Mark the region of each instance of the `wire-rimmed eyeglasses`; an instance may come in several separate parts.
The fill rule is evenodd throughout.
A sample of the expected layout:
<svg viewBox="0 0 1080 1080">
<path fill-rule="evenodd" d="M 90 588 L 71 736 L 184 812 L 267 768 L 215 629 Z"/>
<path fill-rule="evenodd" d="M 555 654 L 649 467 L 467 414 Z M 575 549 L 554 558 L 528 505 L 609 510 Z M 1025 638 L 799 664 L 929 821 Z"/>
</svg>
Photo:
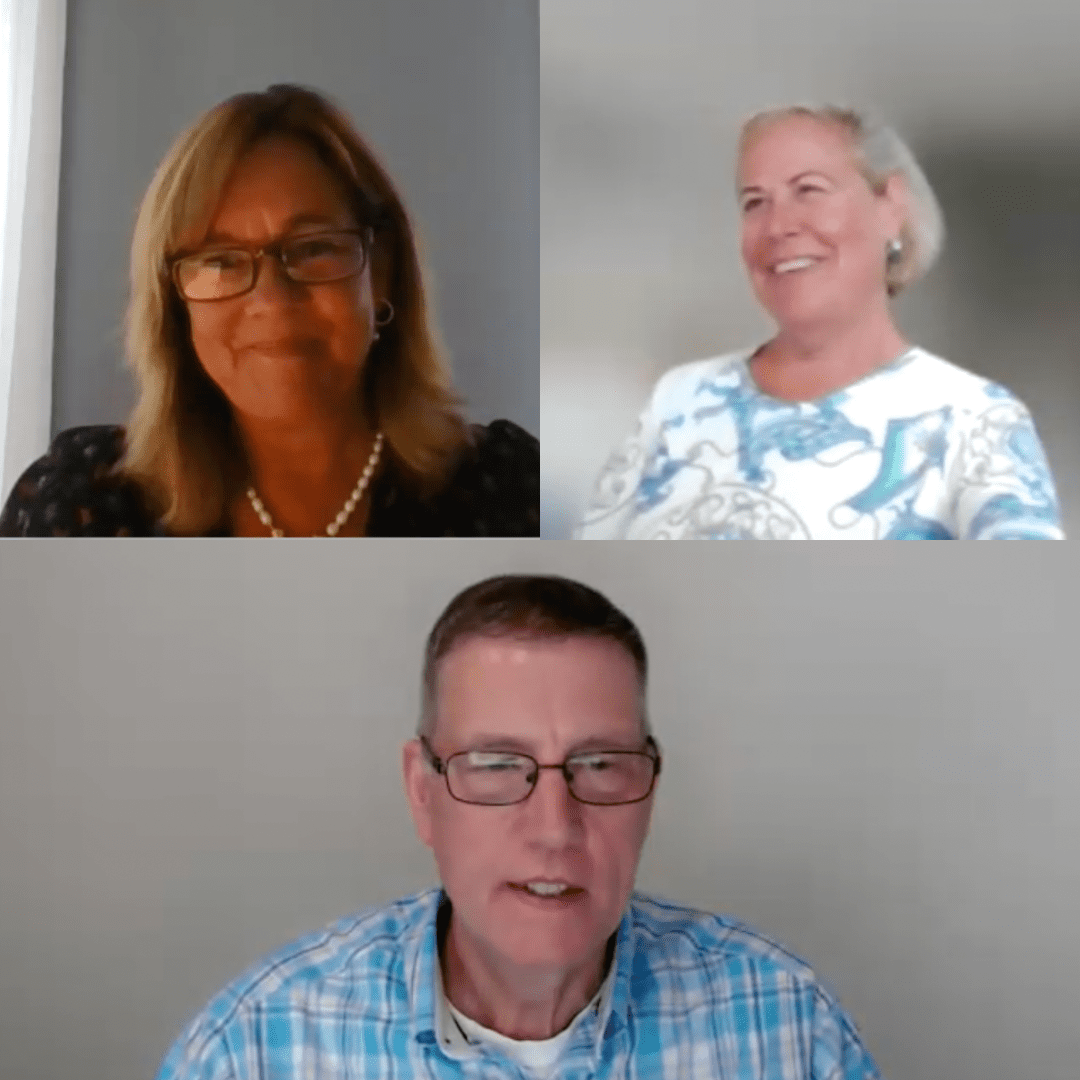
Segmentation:
<svg viewBox="0 0 1080 1080">
<path fill-rule="evenodd" d="M 340 280 L 360 273 L 366 264 L 371 230 L 335 229 L 290 236 L 256 250 L 239 247 L 219 247 L 177 257 L 170 262 L 170 272 L 180 294 L 185 300 L 201 302 L 235 298 L 254 288 L 263 257 L 269 255 L 275 258 L 291 280 L 303 283 L 321 283 Z"/>
<path fill-rule="evenodd" d="M 542 764 L 530 755 L 514 752 L 481 749 L 455 752 L 444 759 L 437 756 L 427 739 L 421 735 L 420 741 L 431 765 L 445 779 L 450 795 L 458 801 L 475 805 L 501 806 L 523 802 L 532 794 L 542 768 L 562 771 L 573 799 L 591 805 L 620 805 L 644 801 L 651 792 L 661 768 L 659 747 L 650 735 L 643 751 L 611 750 L 588 751 L 573 755 L 560 764 Z"/>
</svg>

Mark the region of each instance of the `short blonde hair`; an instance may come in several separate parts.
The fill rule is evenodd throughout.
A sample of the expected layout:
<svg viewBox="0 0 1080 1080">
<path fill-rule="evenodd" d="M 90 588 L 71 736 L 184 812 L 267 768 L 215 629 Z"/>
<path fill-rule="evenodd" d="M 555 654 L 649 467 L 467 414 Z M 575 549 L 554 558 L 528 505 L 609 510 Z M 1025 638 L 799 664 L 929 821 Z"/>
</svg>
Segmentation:
<svg viewBox="0 0 1080 1080">
<path fill-rule="evenodd" d="M 357 404 L 371 424 L 384 431 L 387 453 L 404 476 L 422 490 L 440 484 L 471 436 L 451 382 L 440 338 L 429 311 L 417 237 L 390 179 L 345 113 L 322 94 L 296 85 L 274 85 L 264 92 L 239 94 L 209 110 L 177 138 L 156 171 L 139 209 L 131 251 L 131 294 L 126 321 L 127 359 L 138 383 L 138 398 L 129 422 L 122 472 L 141 486 L 150 510 L 175 535 L 199 535 L 223 524 L 229 504 L 245 481 L 246 469 L 229 402 L 204 371 L 192 348 L 187 308 L 172 283 L 169 260 L 186 246 L 202 241 L 229 176 L 243 155 L 257 142 L 271 135 L 291 136 L 310 146 L 343 186 L 359 226 L 372 229 L 372 262 L 383 260 L 394 317 L 368 355 L 361 400 Z"/>
<path fill-rule="evenodd" d="M 838 126 L 850 136 L 858 166 L 873 191 L 879 194 L 884 191 L 887 180 L 894 175 L 900 177 L 907 191 L 907 215 L 898 238 L 901 246 L 898 256 L 888 259 L 885 268 L 885 283 L 889 295 L 894 296 L 927 272 L 936 260 L 944 241 L 944 219 L 939 203 L 922 169 L 910 149 L 894 129 L 858 110 L 830 105 L 796 105 L 758 112 L 743 124 L 739 139 L 740 157 L 750 143 L 766 128 L 779 121 L 799 116 Z"/>
</svg>

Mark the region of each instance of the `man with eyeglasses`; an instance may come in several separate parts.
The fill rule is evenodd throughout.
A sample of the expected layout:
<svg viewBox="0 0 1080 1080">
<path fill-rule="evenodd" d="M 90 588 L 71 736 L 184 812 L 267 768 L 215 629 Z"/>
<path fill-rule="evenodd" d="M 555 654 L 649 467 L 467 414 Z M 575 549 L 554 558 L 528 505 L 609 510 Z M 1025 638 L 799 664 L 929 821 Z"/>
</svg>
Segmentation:
<svg viewBox="0 0 1080 1080">
<path fill-rule="evenodd" d="M 874 1080 L 880 1075 L 847 1014 L 801 960 L 739 923 L 633 892 L 662 758 L 645 712 L 646 650 L 636 626 L 599 592 L 565 578 L 515 575 L 481 581 L 453 599 L 427 638 L 420 729 L 404 750 L 404 785 L 418 834 L 434 855 L 442 886 L 350 918 L 281 951 L 220 994 L 176 1042 L 158 1080 L 343 1080 L 347 1077 L 614 1080 Z"/>
</svg>

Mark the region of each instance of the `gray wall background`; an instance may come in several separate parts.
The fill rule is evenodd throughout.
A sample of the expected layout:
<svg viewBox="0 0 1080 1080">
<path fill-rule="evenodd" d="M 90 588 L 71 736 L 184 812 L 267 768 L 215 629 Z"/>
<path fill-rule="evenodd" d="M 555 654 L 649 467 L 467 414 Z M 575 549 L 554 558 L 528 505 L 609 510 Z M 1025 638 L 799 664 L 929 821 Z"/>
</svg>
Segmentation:
<svg viewBox="0 0 1080 1080">
<path fill-rule="evenodd" d="M 1080 5 L 1062 0 L 820 0 L 764 0 L 739 6 L 704 0 L 544 0 L 541 29 L 542 323 L 542 536 L 565 537 L 612 445 L 628 433 L 656 377 L 672 365 L 763 341 L 773 331 L 751 294 L 740 262 L 734 189 L 735 139 L 742 120 L 760 108 L 824 99 L 874 109 L 896 125 L 920 158 L 945 210 L 948 234 L 938 267 L 900 299 L 900 329 L 918 344 L 1012 388 L 1030 407 L 1055 473 L 1067 534 L 1080 533 L 1080 141 L 1078 133 Z"/>
<path fill-rule="evenodd" d="M 438 316 L 450 351 L 457 383 L 475 420 L 509 417 L 535 433 L 539 425 L 538 0 L 308 0 L 190 0 L 182 4 L 148 3 L 143 0 L 73 0 L 69 13 L 60 207 L 53 431 L 80 423 L 124 422 L 134 398 L 134 386 L 123 364 L 122 321 L 128 294 L 128 256 L 136 210 L 155 169 L 174 138 L 204 110 L 234 93 L 289 80 L 312 85 L 340 101 L 386 163 L 426 243 Z"/>
<path fill-rule="evenodd" d="M 639 884 L 676 900 L 740 915 L 803 953 L 838 990 L 890 1080 L 1076 1080 L 1080 961 L 1080 728 L 1076 725 L 1079 584 L 1067 545 L 1049 546 L 1036 562 L 1022 546 L 955 548 L 737 545 L 719 559 L 710 545 L 686 545 L 661 559 L 649 545 L 442 542 L 436 560 L 424 541 L 369 542 L 360 561 L 350 547 L 238 542 L 219 547 L 180 541 L 157 544 L 4 545 L 0 566 L 0 1068 L 4 1080 L 134 1080 L 151 1076 L 171 1039 L 211 994 L 264 952 L 335 917 L 431 883 L 434 867 L 413 834 L 398 774 L 400 745 L 413 731 L 422 640 L 443 605 L 457 589 L 499 570 L 556 570 L 603 588 L 639 622 L 653 655 L 651 710 L 667 761 Z"/>
</svg>

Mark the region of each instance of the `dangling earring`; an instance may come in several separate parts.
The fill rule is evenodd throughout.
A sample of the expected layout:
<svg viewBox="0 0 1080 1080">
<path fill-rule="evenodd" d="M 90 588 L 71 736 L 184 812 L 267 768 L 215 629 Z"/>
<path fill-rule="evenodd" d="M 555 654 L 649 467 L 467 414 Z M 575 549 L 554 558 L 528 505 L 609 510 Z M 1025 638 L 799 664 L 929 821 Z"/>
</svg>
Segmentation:
<svg viewBox="0 0 1080 1080">
<path fill-rule="evenodd" d="M 382 327 L 388 325 L 393 319 L 395 314 L 395 310 L 392 304 L 389 300 L 383 299 L 376 302 L 376 316 L 374 321 L 376 327 Z M 380 305 L 385 305 L 386 312 L 385 317 L 380 318 L 378 314 L 378 309 Z M 378 341 L 380 337 L 378 329 L 373 336 L 373 341 Z"/>
<path fill-rule="evenodd" d="M 903 250 L 903 242 L 898 238 L 894 238 L 887 244 L 886 255 L 886 263 L 892 264 L 899 260 Z"/>
</svg>

